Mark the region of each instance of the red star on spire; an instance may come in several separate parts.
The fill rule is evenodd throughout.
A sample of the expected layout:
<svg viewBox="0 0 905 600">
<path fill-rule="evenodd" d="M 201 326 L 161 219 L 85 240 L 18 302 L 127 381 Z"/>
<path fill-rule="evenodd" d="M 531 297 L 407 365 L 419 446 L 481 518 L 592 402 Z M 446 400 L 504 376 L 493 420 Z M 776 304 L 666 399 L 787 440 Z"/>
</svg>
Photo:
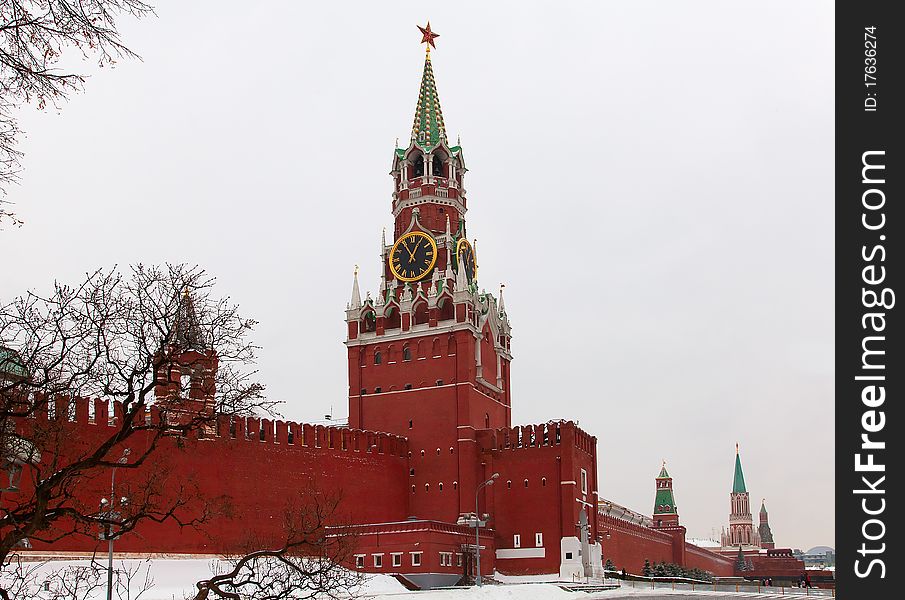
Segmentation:
<svg viewBox="0 0 905 600">
<path fill-rule="evenodd" d="M 421 43 L 427 43 L 428 45 L 427 49 L 429 53 L 430 47 L 436 48 L 434 41 L 435 38 L 440 36 L 436 34 L 431 31 L 431 27 L 428 21 L 426 28 L 420 27 L 422 26 L 417 26 L 422 34 L 422 38 Z"/>
</svg>

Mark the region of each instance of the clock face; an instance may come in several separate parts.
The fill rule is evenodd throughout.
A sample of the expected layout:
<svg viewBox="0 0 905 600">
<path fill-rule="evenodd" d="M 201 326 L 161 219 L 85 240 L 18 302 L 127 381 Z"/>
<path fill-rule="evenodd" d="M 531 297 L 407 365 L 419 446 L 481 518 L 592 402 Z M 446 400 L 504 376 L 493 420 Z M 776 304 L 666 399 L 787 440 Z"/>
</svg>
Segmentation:
<svg viewBox="0 0 905 600">
<path fill-rule="evenodd" d="M 428 275 L 436 264 L 437 256 L 437 246 L 435 240 L 429 235 L 420 231 L 412 231 L 404 235 L 395 242 L 389 257 L 391 271 L 396 278 L 402 281 L 409 282 L 417 281 Z"/>
<path fill-rule="evenodd" d="M 456 251 L 457 260 L 464 265 L 464 266 L 469 283 L 475 280 L 477 269 L 476 259 L 473 247 L 464 237 L 457 242 Z"/>
</svg>

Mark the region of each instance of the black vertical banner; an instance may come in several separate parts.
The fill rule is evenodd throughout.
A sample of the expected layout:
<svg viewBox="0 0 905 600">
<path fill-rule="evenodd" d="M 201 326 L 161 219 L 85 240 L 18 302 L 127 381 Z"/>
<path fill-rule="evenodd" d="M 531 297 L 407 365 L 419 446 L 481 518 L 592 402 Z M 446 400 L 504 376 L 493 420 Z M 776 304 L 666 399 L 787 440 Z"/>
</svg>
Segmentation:
<svg viewBox="0 0 905 600">
<path fill-rule="evenodd" d="M 905 457 L 905 425 L 901 407 L 905 397 L 905 361 L 900 350 L 905 333 L 899 303 L 905 301 L 905 261 L 902 256 L 905 221 L 903 183 L 905 158 L 901 151 L 905 105 L 901 90 L 905 64 L 901 57 L 905 23 L 892 17 L 897 3 L 844 0 L 836 4 L 836 165 L 836 376 L 837 598 L 853 599 L 893 597 L 893 590 L 902 589 L 905 564 L 902 559 L 902 496 L 892 492 L 905 484 L 900 464 Z"/>
</svg>

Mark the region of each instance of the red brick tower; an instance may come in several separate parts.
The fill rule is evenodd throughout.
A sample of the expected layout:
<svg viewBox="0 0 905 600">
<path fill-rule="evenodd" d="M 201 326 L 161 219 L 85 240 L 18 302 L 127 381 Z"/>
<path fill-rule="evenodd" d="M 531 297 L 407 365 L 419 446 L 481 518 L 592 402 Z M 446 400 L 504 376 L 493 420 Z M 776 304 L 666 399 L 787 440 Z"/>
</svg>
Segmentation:
<svg viewBox="0 0 905 600">
<path fill-rule="evenodd" d="M 656 492 L 653 516 L 653 522 L 655 527 L 671 526 L 679 524 L 679 519 L 673 493 L 673 481 L 666 469 L 664 460 L 660 473 L 656 479 Z"/>
<path fill-rule="evenodd" d="M 728 533 L 723 536 L 722 546 L 727 547 L 738 546 L 752 548 L 759 546 L 759 537 L 754 529 L 749 502 L 749 494 L 746 487 L 740 459 L 739 449 L 737 443 L 735 466 L 732 491 L 730 495 L 730 502 L 731 508 Z"/>
<path fill-rule="evenodd" d="M 212 416 L 215 411 L 215 379 L 218 366 L 217 354 L 205 342 L 191 296 L 187 290 L 180 296 L 175 323 L 172 329 L 172 341 L 168 352 L 169 358 L 157 373 L 155 395 L 158 405 L 167 410 L 169 422 L 177 423 L 183 421 L 183 415 L 197 415 Z"/>
<path fill-rule="evenodd" d="M 686 528 L 680 524 L 673 492 L 673 481 L 666 469 L 665 460 L 656 479 L 656 491 L 654 507 L 652 518 L 654 527 L 672 536 L 672 560 L 679 565 L 685 565 L 686 558 L 685 549 L 685 540 Z"/>
<path fill-rule="evenodd" d="M 474 512 L 474 489 L 486 477 L 476 442 L 476 430 L 511 426 L 509 375 L 510 355 L 510 327 L 503 302 L 478 287 L 475 247 L 466 237 L 466 169 L 461 146 L 449 146 L 433 72 L 429 43 L 409 146 L 394 150 L 391 174 L 394 184 L 391 209 L 395 221 L 393 242 L 380 244 L 381 276 L 377 293 L 362 300 L 356 268 L 351 299 L 346 310 L 349 381 L 349 426 L 407 436 L 412 454 L 410 473 L 412 514 L 419 517 L 455 521 L 460 514 Z"/>
</svg>

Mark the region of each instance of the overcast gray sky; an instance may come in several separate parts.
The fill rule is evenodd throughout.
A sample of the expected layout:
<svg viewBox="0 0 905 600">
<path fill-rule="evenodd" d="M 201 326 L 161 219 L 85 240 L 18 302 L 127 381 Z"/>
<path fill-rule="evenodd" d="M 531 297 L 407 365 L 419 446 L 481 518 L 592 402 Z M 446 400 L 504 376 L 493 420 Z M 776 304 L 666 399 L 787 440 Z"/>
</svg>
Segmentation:
<svg viewBox="0 0 905 600">
<path fill-rule="evenodd" d="M 478 238 L 479 282 L 490 291 L 505 281 L 507 309 L 513 325 L 513 420 L 524 424 L 568 417 L 597 437 L 602 496 L 649 514 L 661 459 L 673 474 L 680 517 L 692 536 L 707 537 L 727 523 L 735 443 L 739 442 L 753 508 L 765 497 L 778 546 L 834 545 L 833 3 L 826 2 L 460 2 L 256 3 L 156 0 L 159 18 L 121 24 L 126 41 L 145 59 L 92 73 L 86 90 L 58 111 L 23 110 L 25 171 L 10 196 L 26 226 L 0 234 L 4 267 L 2 300 L 29 289 L 48 290 L 54 278 L 73 282 L 100 265 L 177 261 L 201 264 L 219 278 L 218 288 L 259 320 L 260 370 L 271 396 L 286 400 L 285 416 L 301 421 L 346 414 L 345 310 L 355 263 L 360 264 L 363 288 L 377 288 L 380 229 L 391 224 L 389 171 L 394 139 L 408 140 L 424 57 L 416 25 L 429 20 L 439 36 L 433 62 L 449 136 L 460 135 L 469 171 L 469 234 Z"/>
</svg>

